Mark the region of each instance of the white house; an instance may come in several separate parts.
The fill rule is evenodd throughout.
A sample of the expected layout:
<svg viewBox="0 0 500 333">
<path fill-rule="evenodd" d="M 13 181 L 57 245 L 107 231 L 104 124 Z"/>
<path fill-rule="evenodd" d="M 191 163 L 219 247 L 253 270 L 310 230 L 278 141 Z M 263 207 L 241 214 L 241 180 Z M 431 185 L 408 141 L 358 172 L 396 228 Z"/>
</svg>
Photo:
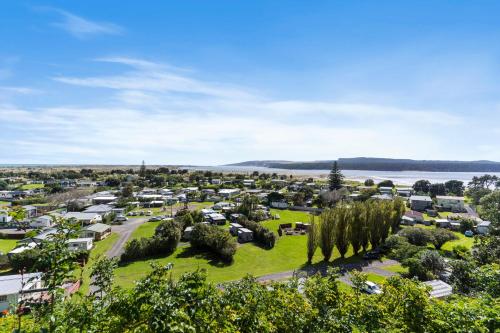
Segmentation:
<svg viewBox="0 0 500 333">
<path fill-rule="evenodd" d="M 226 223 L 226 219 L 224 215 L 218 213 L 208 214 L 207 218 L 210 223 L 219 225 L 223 225 Z"/>
<path fill-rule="evenodd" d="M 30 290 L 34 291 L 42 288 L 41 273 L 29 273 L 31 274 L 17 275 L 12 275 L 0 276 L 0 311 L 5 311 L 17 306 L 22 297 L 29 298 L 30 296 L 29 292 Z"/>
<path fill-rule="evenodd" d="M 37 213 L 37 207 L 35 206 L 29 205 L 25 205 L 27 206 L 23 206 L 23 208 L 26 212 L 26 216 L 27 218 L 31 218 L 36 217 Z"/>
<path fill-rule="evenodd" d="M 37 243 L 33 242 L 30 242 L 30 243 L 23 245 L 17 247 L 12 250 L 7 254 L 9 257 L 16 254 L 22 253 L 25 251 L 33 249 L 37 246 Z"/>
<path fill-rule="evenodd" d="M 226 198 L 231 198 L 239 194 L 240 192 L 240 190 L 238 189 L 220 189 L 218 193 L 218 195 L 222 197 L 228 199 Z"/>
<path fill-rule="evenodd" d="M 9 215 L 7 210 L 0 210 L 0 223 L 10 223 L 12 221 L 12 217 L 10 216 Z"/>
<path fill-rule="evenodd" d="M 77 238 L 75 239 L 69 239 L 68 242 L 68 248 L 71 250 L 75 251 L 84 250 L 88 251 L 92 249 L 93 245 L 93 238 Z"/>
<path fill-rule="evenodd" d="M 232 235 L 235 236 L 238 234 L 238 230 L 242 228 L 243 228 L 240 224 L 236 223 L 230 223 L 230 230 L 229 230 Z"/>
<path fill-rule="evenodd" d="M 43 215 L 35 219 L 30 222 L 30 226 L 33 228 L 48 228 L 52 226 L 53 226 L 54 223 L 52 217 L 47 215 Z"/>
<path fill-rule="evenodd" d="M 455 211 L 463 211 L 464 209 L 464 197 L 450 196 L 436 196 L 437 205 L 442 207 L 444 209 Z"/>
<path fill-rule="evenodd" d="M 82 212 L 87 213 L 93 213 L 98 214 L 103 218 L 112 212 L 113 208 L 112 206 L 105 204 L 97 204 L 99 205 L 94 205 L 87 208 Z"/>
<path fill-rule="evenodd" d="M 65 220 L 66 219 L 74 219 L 78 222 L 84 225 L 92 224 L 102 222 L 102 218 L 101 215 L 94 213 L 74 212 L 69 212 L 64 215 Z"/>
</svg>

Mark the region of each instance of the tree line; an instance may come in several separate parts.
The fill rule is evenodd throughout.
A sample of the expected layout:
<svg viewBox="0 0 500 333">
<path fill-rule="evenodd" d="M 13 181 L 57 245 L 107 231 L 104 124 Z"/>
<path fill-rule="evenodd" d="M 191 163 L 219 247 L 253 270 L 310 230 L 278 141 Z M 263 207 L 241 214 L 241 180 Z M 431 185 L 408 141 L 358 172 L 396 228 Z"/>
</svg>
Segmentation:
<svg viewBox="0 0 500 333">
<path fill-rule="evenodd" d="M 337 205 L 335 208 L 325 209 L 318 219 L 313 216 L 311 220 L 307 243 L 307 253 L 308 261 L 310 264 L 317 248 L 321 249 L 324 261 L 328 262 L 331 259 L 335 246 L 343 259 L 351 245 L 356 256 L 361 249 L 365 252 L 370 244 L 372 248 L 376 248 L 384 242 L 391 232 L 396 232 L 399 228 L 400 221 L 405 209 L 405 203 L 399 198 L 392 201 L 380 201 L 372 200 L 364 202 L 345 203 Z"/>
</svg>

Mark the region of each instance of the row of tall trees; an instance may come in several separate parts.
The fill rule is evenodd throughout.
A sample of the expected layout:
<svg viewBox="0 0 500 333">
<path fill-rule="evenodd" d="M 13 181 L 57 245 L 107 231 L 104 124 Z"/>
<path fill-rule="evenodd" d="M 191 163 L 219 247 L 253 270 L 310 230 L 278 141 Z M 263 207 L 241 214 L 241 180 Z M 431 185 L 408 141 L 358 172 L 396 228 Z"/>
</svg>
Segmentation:
<svg viewBox="0 0 500 333">
<path fill-rule="evenodd" d="M 341 204 L 332 209 L 327 209 L 320 215 L 319 219 L 311 217 L 311 225 L 308 233 L 307 250 L 308 262 L 311 262 L 315 252 L 318 247 L 320 248 L 325 262 L 331 259 L 335 246 L 343 259 L 351 245 L 356 256 L 362 248 L 365 252 L 370 244 L 373 249 L 382 244 L 392 231 L 393 233 L 398 230 L 401 218 L 405 210 L 405 205 L 402 200 L 398 199 L 392 201 L 371 201 L 346 204 Z"/>
</svg>

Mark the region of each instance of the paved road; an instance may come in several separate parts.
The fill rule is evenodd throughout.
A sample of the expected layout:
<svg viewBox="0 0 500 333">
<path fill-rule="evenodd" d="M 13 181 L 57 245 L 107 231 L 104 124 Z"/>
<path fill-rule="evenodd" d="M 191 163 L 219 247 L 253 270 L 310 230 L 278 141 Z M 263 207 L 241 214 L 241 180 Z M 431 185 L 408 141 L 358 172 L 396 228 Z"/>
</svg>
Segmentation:
<svg viewBox="0 0 500 333">
<path fill-rule="evenodd" d="M 131 218 L 127 221 L 120 225 L 112 225 L 112 232 L 119 234 L 119 238 L 108 251 L 106 254 L 109 258 L 115 257 L 119 257 L 123 253 L 125 245 L 131 235 L 139 225 L 146 222 L 150 217 L 143 217 L 139 218 Z"/>
<path fill-rule="evenodd" d="M 388 259 L 382 262 L 377 260 L 369 262 L 370 261 L 364 261 L 359 263 L 340 265 L 336 266 L 347 271 L 339 279 L 343 282 L 351 285 L 348 271 L 357 270 L 366 273 L 372 273 L 386 277 L 394 276 L 396 273 L 384 270 L 383 267 L 394 265 L 399 263 L 397 261 Z M 319 267 L 310 267 L 300 270 L 291 271 L 269 274 L 257 278 L 257 281 L 264 282 L 285 280 L 291 278 L 295 275 L 299 275 L 310 276 L 319 273 L 325 276 L 328 268 L 325 264 Z"/>
</svg>

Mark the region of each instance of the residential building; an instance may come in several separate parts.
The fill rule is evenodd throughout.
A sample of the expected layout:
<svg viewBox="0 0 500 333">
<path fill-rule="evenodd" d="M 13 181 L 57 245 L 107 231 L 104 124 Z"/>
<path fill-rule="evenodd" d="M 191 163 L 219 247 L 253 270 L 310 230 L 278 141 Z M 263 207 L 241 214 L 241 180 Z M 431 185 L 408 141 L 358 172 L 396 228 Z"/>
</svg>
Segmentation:
<svg viewBox="0 0 500 333">
<path fill-rule="evenodd" d="M 229 232 L 234 236 L 236 236 L 238 234 L 238 230 L 244 227 L 237 223 L 230 223 L 230 227 Z"/>
<path fill-rule="evenodd" d="M 238 242 L 242 243 L 249 242 L 253 241 L 253 232 L 250 230 L 246 228 L 239 228 L 237 232 L 238 236 Z"/>
<path fill-rule="evenodd" d="M 93 238 L 76 238 L 74 239 L 69 239 L 68 242 L 68 248 L 73 251 L 89 251 L 92 249 L 93 245 Z"/>
<path fill-rule="evenodd" d="M 391 187 L 379 187 L 378 189 L 381 194 L 383 194 L 392 195 L 393 193 L 393 188 Z"/>
<path fill-rule="evenodd" d="M 23 274 L 0 276 L 0 311 L 10 310 L 12 306 L 16 306 L 24 298 L 30 298 L 30 291 L 34 292 L 42 288 L 41 273 L 30 273 L 28 274 Z"/>
<path fill-rule="evenodd" d="M 0 223 L 10 223 L 12 220 L 12 218 L 9 214 L 7 210 L 0 210 Z"/>
<path fill-rule="evenodd" d="M 107 204 L 113 202 L 117 200 L 117 197 L 112 195 L 108 195 L 104 196 L 97 196 L 92 198 L 93 205 L 94 204 Z"/>
<path fill-rule="evenodd" d="M 220 189 L 218 193 L 218 195 L 222 197 L 223 198 L 228 199 L 233 197 L 239 194 L 240 192 L 240 190 L 238 189 L 232 188 L 234 189 Z"/>
<path fill-rule="evenodd" d="M 26 217 L 29 218 L 33 218 L 37 216 L 37 207 L 35 206 L 29 205 L 25 205 L 27 206 L 23 206 L 23 210 L 24 209 L 26 213 Z"/>
<path fill-rule="evenodd" d="M 95 240 L 93 241 L 98 241 L 103 239 L 107 237 L 111 234 L 111 226 L 106 224 L 100 223 L 96 223 L 86 227 L 82 230 L 80 234 L 82 238 L 91 238 Z"/>
<path fill-rule="evenodd" d="M 410 198 L 410 205 L 412 210 L 420 211 L 424 211 L 428 208 L 432 207 L 432 201 L 431 197 L 427 196 L 422 196 L 412 195 Z"/>
<path fill-rule="evenodd" d="M 442 209 L 457 212 L 464 211 L 464 197 L 450 196 L 436 196 L 437 205 L 441 207 Z"/>
<path fill-rule="evenodd" d="M 74 219 L 83 225 L 87 225 L 102 222 L 102 218 L 101 215 L 94 213 L 74 212 L 69 212 L 62 216 L 66 219 Z"/>
<path fill-rule="evenodd" d="M 398 196 L 408 198 L 413 194 L 413 189 L 411 188 L 396 188 L 396 192 Z"/>
<path fill-rule="evenodd" d="M 94 205 L 87 208 L 82 212 L 87 213 L 92 213 L 97 214 L 101 216 L 101 218 L 103 218 L 111 213 L 113 209 L 113 207 L 109 205 L 105 204 L 97 204 L 99 205 Z"/>
<path fill-rule="evenodd" d="M 30 226 L 33 228 L 48 228 L 53 226 L 54 224 L 53 218 L 52 217 L 47 215 L 43 215 L 43 216 L 38 217 L 33 220 L 30 222 Z"/>
<path fill-rule="evenodd" d="M 210 223 L 212 224 L 223 225 L 226 223 L 226 219 L 224 215 L 217 213 L 212 213 L 214 214 L 209 214 L 207 218 Z"/>
</svg>

